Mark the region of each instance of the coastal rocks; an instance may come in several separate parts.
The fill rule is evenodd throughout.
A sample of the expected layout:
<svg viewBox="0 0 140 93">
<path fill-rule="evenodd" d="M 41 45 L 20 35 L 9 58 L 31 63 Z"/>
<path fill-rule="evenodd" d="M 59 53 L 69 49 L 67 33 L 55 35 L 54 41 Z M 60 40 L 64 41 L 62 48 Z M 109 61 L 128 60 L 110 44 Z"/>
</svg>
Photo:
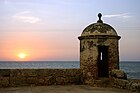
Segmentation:
<svg viewBox="0 0 140 93">
<path fill-rule="evenodd" d="M 114 69 L 110 72 L 110 76 L 116 78 L 120 79 L 124 79 L 127 80 L 127 75 L 124 71 L 116 69 Z"/>
</svg>

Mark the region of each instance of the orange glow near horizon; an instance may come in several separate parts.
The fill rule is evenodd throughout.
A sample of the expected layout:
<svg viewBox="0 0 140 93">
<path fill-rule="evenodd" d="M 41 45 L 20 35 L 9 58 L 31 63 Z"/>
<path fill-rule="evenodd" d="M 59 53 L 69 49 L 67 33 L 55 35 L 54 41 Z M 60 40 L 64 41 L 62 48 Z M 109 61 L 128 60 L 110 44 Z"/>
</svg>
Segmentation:
<svg viewBox="0 0 140 93">
<path fill-rule="evenodd" d="M 53 32 L 46 32 L 42 34 L 42 32 L 10 32 L 6 32 L 4 33 L 3 34 L 3 41 L 0 47 L 0 59 L 3 60 L 21 61 L 26 61 L 47 60 L 53 60 L 51 61 L 58 60 L 74 60 L 71 58 L 75 57 L 73 58 L 77 57 L 77 54 L 75 53 L 76 49 L 71 43 L 66 44 L 62 44 L 66 41 L 64 39 L 59 37 L 59 40 L 53 38 L 55 38 L 56 37 Z M 50 37 L 50 34 L 54 34 L 52 35 Z M 69 42 L 71 42 L 70 40 Z"/>
<path fill-rule="evenodd" d="M 25 61 L 40 60 L 40 59 L 49 57 L 51 54 L 52 56 L 51 52 L 48 51 L 48 46 L 52 45 L 50 44 L 46 44 L 47 42 L 46 40 L 42 39 L 44 37 L 40 36 L 40 33 L 36 33 L 22 32 L 12 32 L 7 34 L 6 35 L 5 40 L 3 44 L 2 43 L 0 47 L 1 51 L 0 49 L 1 54 L 0 55 L 1 59 L 12 60 L 21 61 L 19 60 Z M 6 38 L 7 37 L 9 38 Z"/>
</svg>

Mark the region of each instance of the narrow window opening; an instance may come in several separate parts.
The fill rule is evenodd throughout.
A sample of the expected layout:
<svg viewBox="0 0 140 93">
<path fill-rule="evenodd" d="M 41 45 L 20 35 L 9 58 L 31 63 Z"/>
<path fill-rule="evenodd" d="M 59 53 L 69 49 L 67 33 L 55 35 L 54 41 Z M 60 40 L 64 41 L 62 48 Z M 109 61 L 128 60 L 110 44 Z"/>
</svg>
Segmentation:
<svg viewBox="0 0 140 93">
<path fill-rule="evenodd" d="M 102 61 L 102 53 L 101 51 L 100 58 Z"/>
<path fill-rule="evenodd" d="M 108 46 L 98 46 L 98 76 L 101 77 L 108 77 Z"/>
</svg>

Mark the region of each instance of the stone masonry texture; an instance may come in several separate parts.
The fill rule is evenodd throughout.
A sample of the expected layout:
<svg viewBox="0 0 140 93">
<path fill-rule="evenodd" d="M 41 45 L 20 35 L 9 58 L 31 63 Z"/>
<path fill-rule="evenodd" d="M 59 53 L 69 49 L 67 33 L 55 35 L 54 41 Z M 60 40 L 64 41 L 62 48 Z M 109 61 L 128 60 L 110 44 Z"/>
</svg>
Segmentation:
<svg viewBox="0 0 140 93">
<path fill-rule="evenodd" d="M 20 86 L 37 85 L 60 85 L 77 84 L 81 84 L 82 82 L 82 73 L 80 69 L 0 69 L 0 87 L 13 87 Z"/>
</svg>

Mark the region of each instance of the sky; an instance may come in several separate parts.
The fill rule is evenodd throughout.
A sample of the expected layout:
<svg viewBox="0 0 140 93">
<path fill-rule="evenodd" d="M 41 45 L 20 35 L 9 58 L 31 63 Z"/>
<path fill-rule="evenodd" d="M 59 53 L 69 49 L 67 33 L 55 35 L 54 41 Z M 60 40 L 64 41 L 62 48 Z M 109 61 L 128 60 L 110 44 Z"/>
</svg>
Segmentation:
<svg viewBox="0 0 140 93">
<path fill-rule="evenodd" d="M 103 17 L 102 19 L 104 23 L 110 24 L 113 28 L 114 27 L 118 34 L 121 38 L 119 41 L 120 61 L 139 61 L 140 59 L 140 20 L 140 0 L 0 0 L 0 60 L 3 61 L 16 60 L 16 61 L 20 60 L 35 61 L 41 60 L 42 61 L 79 61 L 80 51 L 80 46 L 78 38 L 81 34 L 84 28 L 92 23 L 96 23 L 98 19 L 97 16 L 98 13 L 102 13 Z"/>
</svg>

